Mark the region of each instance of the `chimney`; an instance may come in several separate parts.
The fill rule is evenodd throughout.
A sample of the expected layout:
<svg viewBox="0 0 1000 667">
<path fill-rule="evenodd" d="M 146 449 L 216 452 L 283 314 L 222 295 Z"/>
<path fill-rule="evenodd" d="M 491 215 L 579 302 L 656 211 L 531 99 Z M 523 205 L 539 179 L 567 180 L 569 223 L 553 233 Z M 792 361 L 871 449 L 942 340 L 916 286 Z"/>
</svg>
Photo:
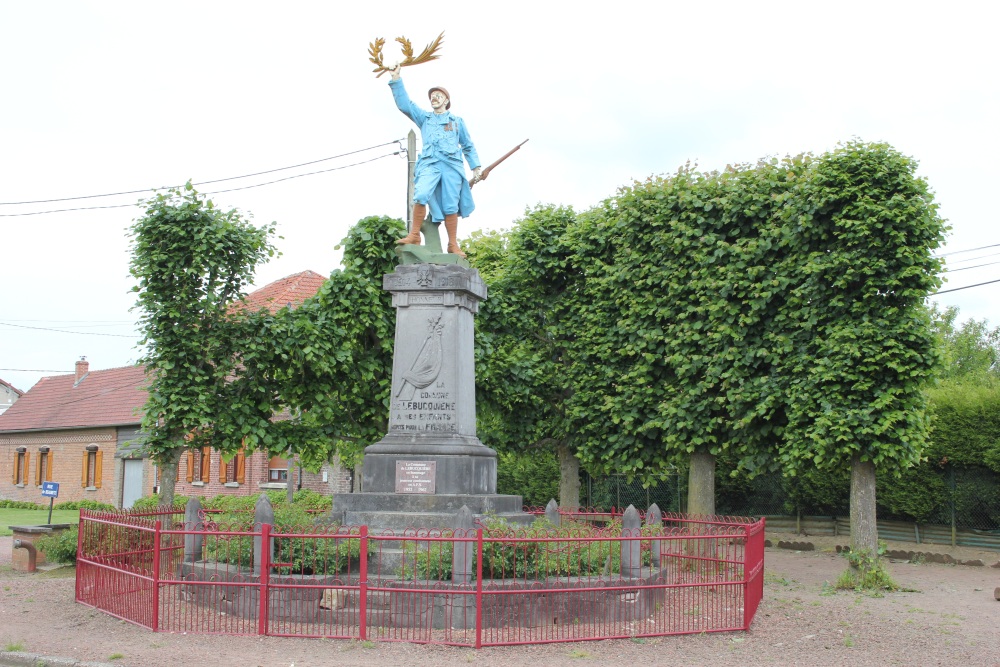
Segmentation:
<svg viewBox="0 0 1000 667">
<path fill-rule="evenodd" d="M 86 359 L 86 356 L 81 356 L 80 360 L 77 361 L 75 365 L 75 380 L 74 387 L 80 384 L 89 371 L 89 363 Z"/>
</svg>

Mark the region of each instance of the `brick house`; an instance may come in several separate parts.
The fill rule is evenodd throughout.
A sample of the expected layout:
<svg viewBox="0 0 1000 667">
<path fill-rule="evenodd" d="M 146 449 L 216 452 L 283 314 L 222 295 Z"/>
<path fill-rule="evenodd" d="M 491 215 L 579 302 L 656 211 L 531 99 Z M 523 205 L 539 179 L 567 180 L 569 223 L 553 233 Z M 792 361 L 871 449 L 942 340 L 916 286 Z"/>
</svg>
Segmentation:
<svg viewBox="0 0 1000 667">
<path fill-rule="evenodd" d="M 0 416 L 17 401 L 21 396 L 25 393 L 2 379 L 0 379 Z"/>
<path fill-rule="evenodd" d="M 146 400 L 144 368 L 138 366 L 92 371 L 86 359 L 80 359 L 74 374 L 44 377 L 0 416 L 0 498 L 41 503 L 40 487 L 43 481 L 59 482 L 59 501 L 88 500 L 129 507 L 135 499 L 153 492 L 153 469 L 133 444 L 139 439 L 140 409 Z"/>
<path fill-rule="evenodd" d="M 146 395 L 145 367 L 139 366 L 90 372 L 88 361 L 77 361 L 76 374 L 43 378 L 0 418 L 0 499 L 39 501 L 41 481 L 60 481 L 59 501 L 89 499 L 129 508 L 135 499 L 155 493 L 158 473 L 143 449 L 139 426 Z M 175 490 L 177 495 L 211 497 L 222 494 L 254 495 L 263 489 L 287 489 L 289 465 L 286 459 L 255 451 L 247 457 L 241 453 L 226 461 L 217 450 L 207 448 L 185 452 L 180 459 Z M 244 299 L 245 307 L 275 311 L 290 305 L 294 307 L 316 294 L 327 278 L 310 270 L 280 279 L 253 292 Z M 308 488 L 324 495 L 353 491 L 352 474 L 335 459 L 315 474 L 294 465 L 291 483 L 297 488 Z"/>
</svg>

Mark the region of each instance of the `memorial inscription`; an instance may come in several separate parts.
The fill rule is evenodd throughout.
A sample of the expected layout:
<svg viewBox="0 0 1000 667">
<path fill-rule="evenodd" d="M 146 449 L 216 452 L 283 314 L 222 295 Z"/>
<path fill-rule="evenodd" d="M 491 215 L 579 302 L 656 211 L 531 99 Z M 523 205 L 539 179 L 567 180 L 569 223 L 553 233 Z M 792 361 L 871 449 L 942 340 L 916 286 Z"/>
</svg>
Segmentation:
<svg viewBox="0 0 1000 667">
<path fill-rule="evenodd" d="M 436 461 L 396 461 L 395 492 L 403 494 L 435 494 Z"/>
</svg>

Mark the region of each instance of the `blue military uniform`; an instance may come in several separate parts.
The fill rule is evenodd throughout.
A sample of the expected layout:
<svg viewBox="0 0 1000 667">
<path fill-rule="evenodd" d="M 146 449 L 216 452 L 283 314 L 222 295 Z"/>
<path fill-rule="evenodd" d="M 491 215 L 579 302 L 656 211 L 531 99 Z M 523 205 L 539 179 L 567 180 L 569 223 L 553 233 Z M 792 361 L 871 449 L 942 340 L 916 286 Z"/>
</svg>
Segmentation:
<svg viewBox="0 0 1000 667">
<path fill-rule="evenodd" d="M 400 78 L 389 82 L 397 108 L 421 129 L 422 149 L 415 166 L 414 203 L 427 205 L 433 222 L 443 221 L 447 215 L 456 214 L 464 218 L 469 216 L 475 208 L 470 186 L 465 175 L 463 155 L 471 170 L 480 167 L 480 160 L 463 120 L 449 111 L 439 114 L 419 108 L 409 97 Z"/>
</svg>

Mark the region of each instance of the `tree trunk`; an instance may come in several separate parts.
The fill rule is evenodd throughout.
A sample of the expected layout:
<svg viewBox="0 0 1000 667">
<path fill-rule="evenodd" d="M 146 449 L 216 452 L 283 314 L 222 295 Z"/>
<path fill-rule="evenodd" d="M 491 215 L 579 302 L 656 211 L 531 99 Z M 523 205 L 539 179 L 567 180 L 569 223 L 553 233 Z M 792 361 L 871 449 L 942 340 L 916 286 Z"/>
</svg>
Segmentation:
<svg viewBox="0 0 1000 667">
<path fill-rule="evenodd" d="M 580 473 L 579 460 L 569 446 L 560 443 L 556 448 L 560 468 L 559 503 L 561 508 L 578 508 L 580 504 Z"/>
<path fill-rule="evenodd" d="M 159 507 L 172 507 L 174 502 L 176 484 L 178 473 L 178 463 L 185 448 L 181 446 L 175 447 L 168 452 L 163 453 L 158 462 L 160 469 L 159 502 Z"/>
<path fill-rule="evenodd" d="M 870 461 L 861 461 L 860 456 L 856 455 L 852 458 L 851 471 L 850 513 L 851 549 L 856 553 L 877 554 L 878 540 L 876 521 L 876 477 L 874 464 Z"/>
<path fill-rule="evenodd" d="M 687 513 L 693 515 L 711 516 L 715 514 L 715 495 L 714 491 L 715 477 L 715 456 L 709 452 L 708 447 L 701 447 L 691 454 L 690 461 L 688 491 L 688 502 Z"/>
</svg>

